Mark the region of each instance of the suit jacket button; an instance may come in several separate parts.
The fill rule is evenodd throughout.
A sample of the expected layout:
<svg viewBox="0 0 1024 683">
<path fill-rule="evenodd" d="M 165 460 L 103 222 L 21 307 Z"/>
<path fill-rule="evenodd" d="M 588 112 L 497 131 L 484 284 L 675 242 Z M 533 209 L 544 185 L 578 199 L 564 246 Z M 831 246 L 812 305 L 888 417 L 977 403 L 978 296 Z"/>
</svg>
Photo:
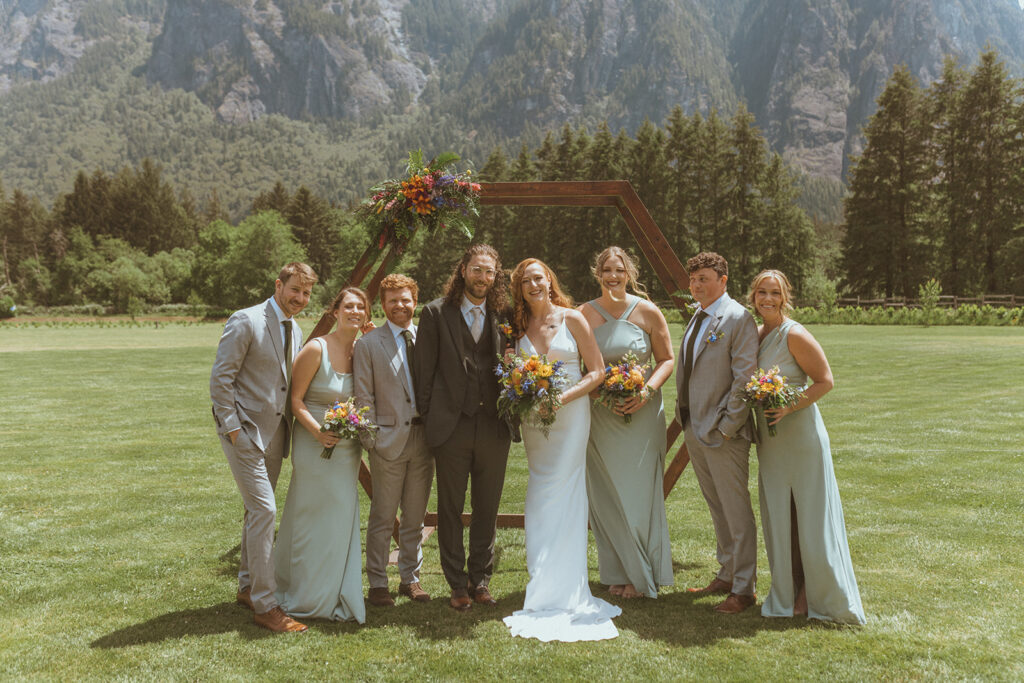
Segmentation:
<svg viewBox="0 0 1024 683">
<path fill-rule="evenodd" d="M 280 416 L 283 414 L 281 412 L 277 412 L 277 415 Z"/>
<path fill-rule="evenodd" d="M 409 398 L 407 398 L 407 403 L 411 403 L 411 399 Z"/>
<path fill-rule="evenodd" d="M 281 387 L 281 391 L 285 392 L 287 391 L 287 387 L 283 387 L 285 386 Z"/>
<path fill-rule="evenodd" d="M 411 423 L 408 420 L 403 423 L 407 426 Z"/>
</svg>

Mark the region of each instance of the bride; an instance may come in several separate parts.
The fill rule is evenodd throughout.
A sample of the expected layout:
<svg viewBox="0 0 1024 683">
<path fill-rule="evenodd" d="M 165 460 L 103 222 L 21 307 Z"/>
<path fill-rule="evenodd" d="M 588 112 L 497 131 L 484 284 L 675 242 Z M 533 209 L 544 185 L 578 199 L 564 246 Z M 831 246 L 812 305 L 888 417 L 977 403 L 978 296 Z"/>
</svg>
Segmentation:
<svg viewBox="0 0 1024 683">
<path fill-rule="evenodd" d="M 550 361 L 563 361 L 568 372 L 557 417 L 546 438 L 537 425 L 525 423 L 521 429 L 529 467 L 525 512 L 527 566 L 530 576 L 523 609 L 504 619 L 513 636 L 570 642 L 614 638 L 619 634 L 611 619 L 622 612 L 619 608 L 592 596 L 588 583 L 587 538 L 588 505 L 585 478 L 586 450 L 590 424 L 588 393 L 602 382 L 604 365 L 594 335 L 582 314 L 571 308 L 573 302 L 560 290 L 553 272 L 542 262 L 531 257 L 518 264 L 511 277 L 514 306 L 514 326 L 519 338 L 516 350 L 531 354 L 545 354 Z M 591 371 L 582 375 L 579 356 Z"/>
</svg>

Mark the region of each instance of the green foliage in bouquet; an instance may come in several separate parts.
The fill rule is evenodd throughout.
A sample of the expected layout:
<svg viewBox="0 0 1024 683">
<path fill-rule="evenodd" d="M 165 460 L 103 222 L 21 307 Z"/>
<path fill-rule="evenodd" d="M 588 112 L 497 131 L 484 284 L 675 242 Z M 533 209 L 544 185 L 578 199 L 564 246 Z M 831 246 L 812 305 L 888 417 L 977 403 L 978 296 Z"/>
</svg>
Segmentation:
<svg viewBox="0 0 1024 683">
<path fill-rule="evenodd" d="M 431 235 L 441 229 L 456 228 L 471 239 L 474 231 L 474 219 L 479 216 L 480 184 L 471 181 L 471 171 L 457 172 L 454 165 L 461 158 L 452 152 L 444 153 L 424 164 L 422 149 L 410 153 L 404 178 L 386 180 L 370 189 L 369 196 L 357 209 L 357 215 L 365 224 L 371 236 L 382 250 L 389 243 L 402 249 L 418 229 L 425 228 Z"/>
</svg>

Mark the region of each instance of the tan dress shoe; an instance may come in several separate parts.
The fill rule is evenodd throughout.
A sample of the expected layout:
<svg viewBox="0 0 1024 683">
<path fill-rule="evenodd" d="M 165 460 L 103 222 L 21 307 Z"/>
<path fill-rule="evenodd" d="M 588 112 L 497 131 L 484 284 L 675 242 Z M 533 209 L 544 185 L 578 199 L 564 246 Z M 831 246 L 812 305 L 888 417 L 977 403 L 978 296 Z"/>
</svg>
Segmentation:
<svg viewBox="0 0 1024 683">
<path fill-rule="evenodd" d="M 254 606 L 251 600 L 251 588 L 249 587 L 237 592 L 236 599 L 236 603 L 247 607 L 251 610 L 255 611 Z"/>
<path fill-rule="evenodd" d="M 752 595 L 742 595 L 730 593 L 726 600 L 716 607 L 714 611 L 725 614 L 738 614 L 750 607 L 756 604 L 756 594 Z"/>
<path fill-rule="evenodd" d="M 261 614 L 254 614 L 254 623 L 275 632 L 304 632 L 308 630 L 308 626 L 296 621 L 284 613 L 284 611 L 278 606 L 265 613 Z"/>
<path fill-rule="evenodd" d="M 469 593 L 467 589 L 453 589 L 451 594 L 450 605 L 452 608 L 458 611 L 465 611 L 471 608 L 473 603 L 472 599 L 469 597 Z"/>
<path fill-rule="evenodd" d="M 419 582 L 412 582 L 408 584 L 400 584 L 398 594 L 406 596 L 415 601 L 422 602 L 427 602 L 431 599 L 429 594 L 422 589 Z"/>
<path fill-rule="evenodd" d="M 732 584 L 716 577 L 706 586 L 700 588 L 692 587 L 686 589 L 688 593 L 703 594 L 731 594 Z"/>
<path fill-rule="evenodd" d="M 391 596 L 387 588 L 383 587 L 376 588 L 370 588 L 368 596 L 368 600 L 371 605 L 379 607 L 391 607 L 395 605 L 394 599 Z"/>
<path fill-rule="evenodd" d="M 473 601 L 479 604 L 489 606 L 493 606 L 497 605 L 497 601 L 491 595 L 487 586 L 480 586 L 469 589 L 473 597 Z"/>
</svg>

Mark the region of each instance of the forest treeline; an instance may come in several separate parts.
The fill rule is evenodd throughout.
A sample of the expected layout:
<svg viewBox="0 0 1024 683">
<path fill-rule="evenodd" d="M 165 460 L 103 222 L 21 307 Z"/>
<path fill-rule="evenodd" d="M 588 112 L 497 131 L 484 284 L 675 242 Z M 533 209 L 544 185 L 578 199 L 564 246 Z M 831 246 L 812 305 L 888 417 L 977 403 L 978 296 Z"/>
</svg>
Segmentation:
<svg viewBox="0 0 1024 683">
<path fill-rule="evenodd" d="M 920 288 L 934 278 L 945 294 L 973 296 L 981 294 L 1024 294 L 1024 82 L 1010 77 L 994 50 L 982 54 L 977 64 L 968 71 L 949 58 L 940 79 L 927 88 L 920 87 L 906 67 L 896 69 L 878 100 L 878 109 L 865 128 L 866 144 L 862 155 L 853 164 L 846 201 L 842 264 L 845 290 L 854 295 L 916 297 Z"/>
<path fill-rule="evenodd" d="M 147 159 L 138 167 L 126 167 L 117 173 L 79 171 L 72 187 L 49 207 L 19 188 L 0 192 L 0 241 L 3 264 L 3 293 L 22 304 L 53 305 L 99 303 L 127 313 L 155 303 L 194 303 L 227 310 L 264 297 L 278 267 L 290 259 L 307 259 L 326 285 L 319 296 L 324 301 L 341 285 L 371 237 L 354 220 L 350 207 L 334 205 L 303 186 L 291 190 L 280 182 L 253 197 L 249 214 L 233 225 L 215 192 L 200 206 L 187 189 L 171 186 L 158 163 Z M 796 176 L 769 147 L 743 108 L 727 121 L 714 114 L 687 116 L 677 107 L 662 128 L 646 121 L 633 137 L 602 124 L 594 133 L 566 126 L 557 134 L 549 133 L 535 150 L 524 145 L 514 158 L 495 148 L 478 175 L 482 181 L 580 180 L 630 179 L 682 260 L 700 250 L 717 250 L 730 258 L 732 285 L 738 294 L 761 267 L 786 269 L 806 292 L 820 259 L 811 222 L 797 204 Z M 610 208 L 536 208 L 483 207 L 474 239 L 492 242 L 509 265 L 531 255 L 548 261 L 579 300 L 597 293 L 589 268 L 594 255 L 610 243 L 636 248 L 617 211 Z M 434 235 L 418 234 L 397 266 L 420 281 L 424 299 L 438 294 L 467 241 L 453 232 Z M 645 273 L 653 295 L 664 300 L 666 293 Z"/>
</svg>

